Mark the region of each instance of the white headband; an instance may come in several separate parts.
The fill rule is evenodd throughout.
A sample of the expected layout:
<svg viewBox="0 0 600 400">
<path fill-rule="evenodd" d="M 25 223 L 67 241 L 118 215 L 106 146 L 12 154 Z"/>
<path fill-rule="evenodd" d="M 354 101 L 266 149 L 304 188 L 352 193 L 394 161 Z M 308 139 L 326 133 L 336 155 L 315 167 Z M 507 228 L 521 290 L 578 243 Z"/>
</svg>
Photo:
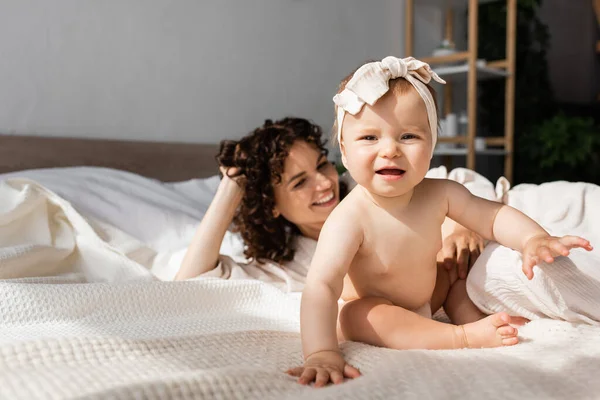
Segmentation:
<svg viewBox="0 0 600 400">
<path fill-rule="evenodd" d="M 432 157 L 437 139 L 437 115 L 434 101 L 426 85 L 433 79 L 441 84 L 447 83 L 433 72 L 428 64 L 410 57 L 402 59 L 390 55 L 380 62 L 371 62 L 360 67 L 354 74 L 342 92 L 334 96 L 333 100 L 337 107 L 337 136 L 338 142 L 341 146 L 341 131 L 343 119 L 346 112 L 354 115 L 358 113 L 366 103 L 372 105 L 389 90 L 389 80 L 401 77 L 406 79 L 417 91 L 425 103 L 432 136 Z"/>
</svg>

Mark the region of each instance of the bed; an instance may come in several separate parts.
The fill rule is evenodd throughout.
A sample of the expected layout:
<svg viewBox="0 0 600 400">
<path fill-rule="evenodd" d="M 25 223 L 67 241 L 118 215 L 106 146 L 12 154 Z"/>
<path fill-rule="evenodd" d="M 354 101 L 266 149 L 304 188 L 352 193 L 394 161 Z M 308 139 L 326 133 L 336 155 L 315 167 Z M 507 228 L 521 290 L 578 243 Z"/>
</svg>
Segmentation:
<svg viewBox="0 0 600 400">
<path fill-rule="evenodd" d="M 596 372 L 600 370 L 600 283 L 598 250 L 585 259 L 580 253 L 561 261 L 556 268 L 542 268 L 531 283 L 520 278 L 515 252 L 490 244 L 469 277 L 469 293 L 480 307 L 489 311 L 507 310 L 534 320 L 520 330 L 521 344 L 511 348 L 444 351 L 396 351 L 347 342 L 342 347 L 347 359 L 362 370 L 362 378 L 320 390 L 300 386 L 282 372 L 302 362 L 299 332 L 299 294 L 283 292 L 263 282 L 243 280 L 197 279 L 184 282 L 170 282 L 218 183 L 214 161 L 215 146 L 0 136 L 0 397 L 14 399 L 49 398 L 217 398 L 227 399 L 312 398 L 368 399 L 415 398 L 504 399 L 508 397 L 556 399 L 599 398 L 600 386 Z M 557 234 L 566 229 L 600 244 L 597 225 L 600 220 L 600 191 L 594 185 L 559 183 L 536 186 L 521 186 L 509 191 L 502 183 L 481 182 L 493 195 L 528 212 Z M 468 171 L 458 171 L 470 180 Z"/>
</svg>

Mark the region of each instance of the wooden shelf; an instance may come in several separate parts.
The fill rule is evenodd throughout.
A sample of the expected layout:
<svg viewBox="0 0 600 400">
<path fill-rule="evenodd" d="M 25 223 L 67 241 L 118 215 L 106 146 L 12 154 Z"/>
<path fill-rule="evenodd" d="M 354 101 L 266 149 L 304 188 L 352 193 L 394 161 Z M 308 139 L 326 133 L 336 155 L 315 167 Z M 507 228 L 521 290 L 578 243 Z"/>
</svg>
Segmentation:
<svg viewBox="0 0 600 400">
<path fill-rule="evenodd" d="M 460 65 L 454 65 L 438 67 L 433 69 L 437 74 L 445 80 L 449 80 L 450 79 L 458 81 L 466 80 L 469 69 L 469 64 L 462 64 Z M 485 66 L 477 65 L 477 80 L 483 80 L 497 78 L 503 78 L 509 75 L 505 70 L 498 68 L 493 68 L 486 65 Z"/>
<path fill-rule="evenodd" d="M 467 144 L 467 139 L 466 135 L 460 135 L 453 137 L 439 137 L 437 141 L 440 143 Z M 504 146 L 507 140 L 503 137 L 485 137 L 485 142 L 487 146 Z"/>
<path fill-rule="evenodd" d="M 468 148 L 443 148 L 441 149 L 437 149 L 434 151 L 434 155 L 445 156 L 464 156 L 468 155 Z M 477 155 L 489 155 L 502 156 L 508 154 L 508 151 L 503 149 L 486 149 L 484 150 L 476 150 L 475 153 Z"/>
<path fill-rule="evenodd" d="M 420 58 L 420 60 L 431 65 L 447 64 L 448 63 L 468 60 L 469 52 L 458 52 L 453 54 L 442 56 L 438 56 L 426 57 Z"/>
<path fill-rule="evenodd" d="M 469 123 L 463 136 L 449 138 L 439 137 L 439 143 L 452 143 L 460 146 L 443 145 L 435 150 L 435 155 L 455 155 L 466 156 L 466 167 L 472 170 L 476 170 L 476 155 L 504 155 L 504 174 L 508 180 L 512 180 L 513 170 L 515 75 L 517 16 L 517 0 L 506 0 L 506 58 L 478 64 L 478 23 L 479 5 L 489 1 L 475 0 L 405 0 L 405 56 L 414 55 L 414 15 L 415 7 L 432 6 L 445 9 L 444 40 L 453 43 L 454 29 L 454 8 L 461 7 L 460 14 L 464 13 L 464 7 L 468 6 L 467 20 L 468 50 L 440 56 L 418 58 L 431 65 L 432 69 L 449 83 L 443 87 L 444 104 L 443 114 L 451 113 L 454 88 L 456 81 L 466 82 L 466 111 Z M 479 151 L 475 149 L 474 143 L 477 138 L 477 97 L 478 81 L 489 78 L 505 78 L 504 93 L 504 128 L 503 137 L 485 137 L 486 149 Z M 600 6 L 600 0 L 594 1 Z"/>
<path fill-rule="evenodd" d="M 467 140 L 467 138 L 463 136 L 457 136 L 453 137 L 438 137 L 437 143 L 449 143 L 462 144 L 466 144 Z"/>
<path fill-rule="evenodd" d="M 507 60 L 494 60 L 496 61 L 491 61 L 487 63 L 487 67 L 493 68 L 506 69 L 508 65 Z"/>
<path fill-rule="evenodd" d="M 468 0 L 417 0 L 417 3 L 419 6 L 424 5 L 430 6 L 447 7 L 454 7 L 452 8 L 461 7 L 466 7 L 468 4 Z M 496 0 L 478 0 L 478 3 L 481 4 L 490 3 Z"/>
<path fill-rule="evenodd" d="M 506 143 L 506 138 L 504 137 L 486 137 L 485 140 L 487 146 L 504 146 Z"/>
</svg>

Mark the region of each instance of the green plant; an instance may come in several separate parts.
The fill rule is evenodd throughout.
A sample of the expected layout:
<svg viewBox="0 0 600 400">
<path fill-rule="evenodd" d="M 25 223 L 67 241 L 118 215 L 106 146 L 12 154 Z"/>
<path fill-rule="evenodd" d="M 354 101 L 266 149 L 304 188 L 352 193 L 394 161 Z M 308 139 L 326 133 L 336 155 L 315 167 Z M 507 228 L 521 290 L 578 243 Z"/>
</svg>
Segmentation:
<svg viewBox="0 0 600 400">
<path fill-rule="evenodd" d="M 596 182 L 600 181 L 600 128 L 594 125 L 594 121 L 590 118 L 570 117 L 561 112 L 555 116 L 540 123 L 521 136 L 520 144 L 517 150 L 521 159 L 528 159 L 529 168 L 523 172 L 523 176 L 530 182 L 538 183 L 551 180 L 573 180 Z"/>
<path fill-rule="evenodd" d="M 338 175 L 342 175 L 343 173 L 347 171 L 343 164 L 342 165 L 341 161 L 338 163 L 334 163 L 335 166 L 338 173 Z"/>
</svg>

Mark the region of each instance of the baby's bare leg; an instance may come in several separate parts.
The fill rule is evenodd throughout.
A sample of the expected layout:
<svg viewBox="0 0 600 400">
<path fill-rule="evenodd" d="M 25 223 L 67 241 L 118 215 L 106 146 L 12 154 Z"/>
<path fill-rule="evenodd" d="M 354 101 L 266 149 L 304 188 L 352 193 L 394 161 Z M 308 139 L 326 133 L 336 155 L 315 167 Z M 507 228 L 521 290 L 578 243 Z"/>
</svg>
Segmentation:
<svg viewBox="0 0 600 400">
<path fill-rule="evenodd" d="M 451 286 L 444 304 L 444 310 L 453 323 L 459 325 L 470 323 L 480 320 L 486 317 L 487 315 L 478 309 L 468 296 L 466 288 L 466 280 L 462 279 L 459 279 Z"/>
<path fill-rule="evenodd" d="M 453 323 L 459 325 L 477 321 L 487 316 L 478 309 L 470 299 L 467 294 L 466 287 L 466 280 L 459 279 L 455 267 L 449 271 L 445 269 L 441 263 L 438 263 L 437 270 L 436 284 L 432 296 L 431 301 L 432 315 L 443 305 L 446 313 Z"/>
<path fill-rule="evenodd" d="M 430 303 L 431 309 L 432 314 L 435 314 L 444 304 L 448 296 L 450 290 L 452 286 L 458 278 L 458 275 L 455 268 L 449 271 L 440 263 L 438 263 L 437 267 L 436 284 L 432 296 Z"/>
<path fill-rule="evenodd" d="M 373 297 L 369 297 L 352 301 L 345 304 L 340 312 L 340 326 L 343 336 L 347 340 L 358 341 L 377 346 L 398 349 L 452 349 L 468 347 L 496 347 L 506 345 L 512 345 L 518 343 L 517 330 L 507 324 L 511 322 L 511 317 L 504 313 L 495 314 L 477 322 L 468 324 L 463 327 L 444 323 L 423 317 L 413 312 L 394 305 L 386 299 Z"/>
</svg>

